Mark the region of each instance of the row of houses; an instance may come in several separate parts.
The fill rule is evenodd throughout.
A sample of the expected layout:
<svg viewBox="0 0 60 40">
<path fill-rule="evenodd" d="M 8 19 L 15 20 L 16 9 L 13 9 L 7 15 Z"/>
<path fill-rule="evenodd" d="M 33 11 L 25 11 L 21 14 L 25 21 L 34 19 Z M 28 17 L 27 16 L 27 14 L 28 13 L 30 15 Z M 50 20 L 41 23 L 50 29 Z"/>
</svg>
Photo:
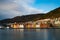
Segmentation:
<svg viewBox="0 0 60 40">
<path fill-rule="evenodd" d="M 18 22 L 13 23 L 9 23 L 7 24 L 7 28 L 10 28 L 8 27 L 13 28 L 54 28 L 52 27 L 57 28 L 59 28 L 60 26 L 60 18 L 56 18 L 52 19 L 45 19 L 34 21 L 25 22 L 23 23 L 24 22 L 20 23 L 16 23 Z"/>
</svg>

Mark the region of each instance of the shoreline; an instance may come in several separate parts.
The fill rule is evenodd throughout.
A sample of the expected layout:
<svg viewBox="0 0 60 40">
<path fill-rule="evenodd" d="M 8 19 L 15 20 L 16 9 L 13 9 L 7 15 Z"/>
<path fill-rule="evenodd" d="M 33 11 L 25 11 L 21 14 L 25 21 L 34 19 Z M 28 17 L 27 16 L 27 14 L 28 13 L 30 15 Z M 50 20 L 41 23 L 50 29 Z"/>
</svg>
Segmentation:
<svg viewBox="0 0 60 40">
<path fill-rule="evenodd" d="M 60 28 L 0 28 L 1 29 L 60 29 Z"/>
</svg>

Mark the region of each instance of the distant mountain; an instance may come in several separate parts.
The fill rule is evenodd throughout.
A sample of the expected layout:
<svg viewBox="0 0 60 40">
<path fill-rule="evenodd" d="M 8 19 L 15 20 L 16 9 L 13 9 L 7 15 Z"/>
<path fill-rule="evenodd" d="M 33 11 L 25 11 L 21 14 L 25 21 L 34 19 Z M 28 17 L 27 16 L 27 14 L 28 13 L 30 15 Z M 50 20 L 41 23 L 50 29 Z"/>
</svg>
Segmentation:
<svg viewBox="0 0 60 40">
<path fill-rule="evenodd" d="M 34 21 L 47 18 L 56 18 L 60 17 L 60 7 L 58 8 L 57 8 L 45 14 L 45 13 L 33 14 L 29 15 L 17 16 L 13 18 L 9 19 L 0 20 L 0 23 L 6 23 L 19 22 L 23 22 Z"/>
<path fill-rule="evenodd" d="M 12 19 L 3 19 L 5 20 L 0 20 L 0 23 L 10 23 L 11 22 L 12 23 L 13 22 Z"/>
</svg>

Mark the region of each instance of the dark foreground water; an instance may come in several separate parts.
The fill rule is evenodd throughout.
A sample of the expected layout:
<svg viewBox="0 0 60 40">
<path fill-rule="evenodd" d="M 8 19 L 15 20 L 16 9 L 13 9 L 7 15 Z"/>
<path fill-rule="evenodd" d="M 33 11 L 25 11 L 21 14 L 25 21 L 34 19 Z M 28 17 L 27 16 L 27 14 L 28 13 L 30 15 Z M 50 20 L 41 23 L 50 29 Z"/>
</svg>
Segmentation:
<svg viewBox="0 0 60 40">
<path fill-rule="evenodd" d="M 60 40 L 60 29 L 0 29 L 0 40 Z"/>
</svg>

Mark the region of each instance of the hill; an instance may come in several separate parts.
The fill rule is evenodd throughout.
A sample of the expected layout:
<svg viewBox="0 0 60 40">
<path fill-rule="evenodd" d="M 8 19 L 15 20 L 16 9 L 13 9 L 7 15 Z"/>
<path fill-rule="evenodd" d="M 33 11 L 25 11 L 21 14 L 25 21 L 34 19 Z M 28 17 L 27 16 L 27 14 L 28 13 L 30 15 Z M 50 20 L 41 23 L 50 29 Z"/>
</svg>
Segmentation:
<svg viewBox="0 0 60 40">
<path fill-rule="evenodd" d="M 0 20 L 0 23 L 8 23 L 19 22 L 23 22 L 34 21 L 47 18 L 56 18 L 60 17 L 60 7 L 58 8 L 57 8 L 45 14 L 43 13 L 33 14 L 29 15 L 17 16 L 13 18 L 9 19 Z"/>
<path fill-rule="evenodd" d="M 56 18 L 60 17 L 60 7 L 57 8 L 49 12 L 44 16 L 47 18 Z"/>
<path fill-rule="evenodd" d="M 29 15 L 19 16 L 14 17 L 14 18 L 1 20 L 0 23 L 8 23 L 19 22 L 24 22 L 31 21 L 35 21 L 41 19 L 42 19 L 45 14 L 33 14 Z"/>
</svg>

